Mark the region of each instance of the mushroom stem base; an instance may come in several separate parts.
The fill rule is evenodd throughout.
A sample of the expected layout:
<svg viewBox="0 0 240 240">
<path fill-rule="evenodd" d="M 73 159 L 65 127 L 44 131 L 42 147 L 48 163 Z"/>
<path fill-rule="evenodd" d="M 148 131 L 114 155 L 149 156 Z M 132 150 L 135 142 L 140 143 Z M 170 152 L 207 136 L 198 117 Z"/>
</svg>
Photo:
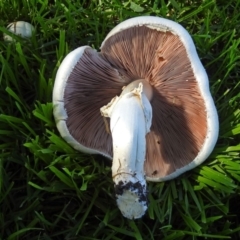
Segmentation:
<svg viewBox="0 0 240 240">
<path fill-rule="evenodd" d="M 147 191 L 147 187 L 145 177 L 140 180 L 135 178 L 128 175 L 124 176 L 126 174 L 122 173 L 121 172 L 121 176 L 117 177 L 115 177 L 114 182 L 115 193 L 116 199 L 117 204 L 123 215 L 124 216 L 130 219 L 134 219 L 142 217 L 145 212 L 146 211 L 148 206 Z"/>
</svg>

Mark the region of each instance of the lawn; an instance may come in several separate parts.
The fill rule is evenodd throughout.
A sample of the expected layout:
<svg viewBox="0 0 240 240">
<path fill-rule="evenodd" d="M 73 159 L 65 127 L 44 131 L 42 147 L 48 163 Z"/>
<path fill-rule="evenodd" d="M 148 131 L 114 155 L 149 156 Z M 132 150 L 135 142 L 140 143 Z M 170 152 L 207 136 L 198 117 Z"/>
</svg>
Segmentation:
<svg viewBox="0 0 240 240">
<path fill-rule="evenodd" d="M 99 239 L 134 239 L 141 240 L 160 239 L 164 240 L 187 239 L 240 239 L 240 24 L 240 0 L 195 0 L 191 1 L 161 0 L 150 1 L 88 0 L 55 0 L 6 0 L 0 2 L 0 30 L 1 34 L 0 47 L 0 240 L 42 239 L 46 240 Z M 53 118 L 52 109 L 52 91 L 57 70 L 65 55 L 79 46 L 88 45 L 98 50 L 107 33 L 117 24 L 128 18 L 143 15 L 159 16 L 173 20 L 184 26 L 192 36 L 199 56 L 209 76 L 211 91 L 219 114 L 220 130 L 218 142 L 209 158 L 200 166 L 171 181 L 148 184 L 150 206 L 144 218 L 135 221 L 124 218 L 116 205 L 111 174 L 111 162 L 102 156 L 85 154 L 75 151 L 61 138 Z M 10 23 L 18 20 L 30 22 L 37 30 L 28 41 L 16 36 L 13 43 L 3 42 L 3 34 L 7 33 L 6 26 Z"/>
</svg>

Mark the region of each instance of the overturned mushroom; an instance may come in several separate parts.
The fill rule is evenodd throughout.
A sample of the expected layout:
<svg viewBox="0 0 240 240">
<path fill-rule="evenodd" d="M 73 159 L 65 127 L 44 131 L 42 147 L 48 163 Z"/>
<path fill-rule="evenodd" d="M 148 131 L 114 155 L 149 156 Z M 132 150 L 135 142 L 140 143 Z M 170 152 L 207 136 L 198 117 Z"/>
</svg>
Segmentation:
<svg viewBox="0 0 240 240">
<path fill-rule="evenodd" d="M 146 181 L 164 181 L 176 177 L 200 164 L 209 156 L 215 145 L 218 135 L 218 118 L 215 106 L 209 90 L 208 78 L 196 52 L 192 39 L 184 28 L 175 22 L 166 19 L 155 17 L 137 17 L 128 20 L 115 27 L 108 35 L 102 44 L 100 54 L 88 46 L 81 47 L 68 54 L 60 66 L 56 77 L 53 95 L 54 114 L 58 129 L 64 139 L 76 149 L 88 153 L 99 153 L 113 160 L 112 173 L 118 206 L 124 216 L 131 219 L 140 218 L 145 212 L 147 208 L 147 192 Z M 110 135 L 109 132 L 109 125 L 108 118 L 110 118 Z"/>
</svg>

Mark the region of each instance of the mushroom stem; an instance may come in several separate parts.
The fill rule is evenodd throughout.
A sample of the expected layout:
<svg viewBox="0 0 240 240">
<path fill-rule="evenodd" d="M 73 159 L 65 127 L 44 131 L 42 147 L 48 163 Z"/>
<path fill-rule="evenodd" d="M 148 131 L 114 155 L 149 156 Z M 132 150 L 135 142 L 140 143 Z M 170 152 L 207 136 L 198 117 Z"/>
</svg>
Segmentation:
<svg viewBox="0 0 240 240">
<path fill-rule="evenodd" d="M 110 125 L 113 141 L 113 158 L 112 173 L 115 189 L 115 193 L 118 206 L 124 216 L 130 219 L 135 219 L 143 216 L 147 208 L 147 189 L 144 169 L 144 165 L 146 154 L 146 135 L 150 130 L 152 118 L 152 108 L 148 98 L 151 97 L 151 88 L 149 84 L 144 82 L 144 80 L 136 80 L 135 84 L 131 84 L 124 89 L 120 97 L 116 97 L 107 105 L 101 108 L 101 112 L 104 117 L 111 117 Z"/>
</svg>

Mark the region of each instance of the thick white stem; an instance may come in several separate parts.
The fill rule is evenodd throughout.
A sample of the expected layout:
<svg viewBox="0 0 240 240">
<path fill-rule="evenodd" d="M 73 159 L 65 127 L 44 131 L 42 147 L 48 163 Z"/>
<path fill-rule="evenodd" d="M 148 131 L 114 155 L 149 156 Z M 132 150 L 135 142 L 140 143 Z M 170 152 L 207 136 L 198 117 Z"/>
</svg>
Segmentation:
<svg viewBox="0 0 240 240">
<path fill-rule="evenodd" d="M 143 90 L 143 84 L 140 82 L 137 88 L 135 88 L 126 93 L 126 90 L 120 97 L 116 97 L 107 105 L 101 108 L 102 115 L 111 118 L 110 125 L 113 141 L 113 157 L 112 174 L 115 187 L 115 192 L 118 206 L 124 216 L 130 219 L 140 218 L 145 212 L 147 208 L 147 189 L 144 170 L 144 163 L 146 155 L 146 135 L 150 130 L 152 115 L 152 110 L 151 105 Z"/>
</svg>

